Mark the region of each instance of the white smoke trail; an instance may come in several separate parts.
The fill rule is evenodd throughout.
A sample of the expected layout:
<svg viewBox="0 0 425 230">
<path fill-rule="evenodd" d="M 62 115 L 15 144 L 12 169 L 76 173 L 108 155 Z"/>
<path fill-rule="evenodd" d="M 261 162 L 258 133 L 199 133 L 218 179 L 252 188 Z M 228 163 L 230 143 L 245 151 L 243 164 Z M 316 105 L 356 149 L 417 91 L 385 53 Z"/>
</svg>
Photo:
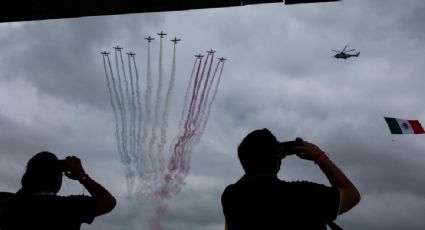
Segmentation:
<svg viewBox="0 0 425 230">
<path fill-rule="evenodd" d="M 158 144 L 158 155 L 163 157 L 164 153 L 164 147 L 166 143 L 167 138 L 166 137 L 166 130 L 168 126 L 168 115 L 170 104 L 172 91 L 173 91 L 175 77 L 176 71 L 176 43 L 178 42 L 175 42 L 173 48 L 173 56 L 172 61 L 171 74 L 170 78 L 169 85 L 166 95 L 162 117 L 162 122 L 160 132 L 161 130 L 160 137 L 160 141 Z M 160 161 L 160 165 L 164 166 L 164 159 L 160 157 L 161 163 Z"/>
<path fill-rule="evenodd" d="M 137 160 L 136 165 L 137 163 L 137 169 L 139 178 L 142 179 L 143 173 L 142 175 L 143 169 L 140 161 L 144 161 L 142 151 L 143 146 L 141 146 L 141 137 L 142 121 L 143 113 L 141 101 L 140 88 L 140 81 L 137 67 L 136 62 L 135 56 L 133 56 L 133 64 L 135 72 L 136 82 L 136 90 L 137 112 L 137 124 L 135 125 L 137 129 L 136 140 L 136 154 L 138 154 Z"/>
<path fill-rule="evenodd" d="M 130 102 L 130 118 L 129 129 L 129 133 L 130 141 L 129 139 L 130 151 L 130 155 L 132 158 L 133 165 L 137 163 L 134 162 L 138 162 L 138 155 L 136 152 L 135 134 L 136 124 L 136 115 L 135 94 L 136 96 L 135 90 L 133 73 L 132 72 L 131 59 L 134 54 L 130 51 L 131 52 L 127 54 L 128 56 L 128 68 L 130 83 L 130 91 L 131 95 Z M 132 166 L 136 168 L 138 168 L 134 165 Z"/>
<path fill-rule="evenodd" d="M 197 65 L 198 60 L 202 60 L 200 58 L 196 57 L 191 73 L 188 85 L 186 90 L 185 97 L 184 101 L 182 114 L 180 119 L 179 126 L 178 126 L 181 130 L 183 127 L 181 126 L 185 125 L 182 123 L 186 120 L 183 118 L 185 118 L 187 111 L 188 113 L 187 108 L 189 101 L 189 96 L 192 88 L 192 84 L 196 67 Z"/>
<path fill-rule="evenodd" d="M 220 72 L 218 76 L 218 79 L 215 85 L 214 86 L 214 90 L 212 93 L 212 97 L 210 101 L 209 102 L 206 114 L 204 118 L 204 120 L 200 130 L 201 130 L 201 133 L 203 133 L 205 129 L 208 119 L 209 115 L 210 116 L 212 105 L 215 100 L 217 94 L 218 88 L 218 87 L 220 84 L 224 67 L 224 61 L 220 61 L 217 65 L 216 69 L 214 73 L 214 76 L 216 75 L 216 72 L 219 65 L 222 64 L 221 67 Z M 213 77 L 213 81 L 215 77 Z M 210 94 L 208 91 L 208 95 Z M 210 90 L 211 89 L 207 90 L 210 91 Z"/>
<path fill-rule="evenodd" d="M 142 147 L 142 151 L 141 154 L 143 159 L 146 159 L 142 163 L 142 172 L 143 178 L 141 186 L 138 190 L 143 192 L 149 190 L 145 188 L 147 188 L 151 183 L 148 175 L 152 174 L 153 169 L 152 165 L 153 157 L 152 153 L 148 151 L 147 146 L 148 129 L 152 126 L 151 121 L 152 121 L 151 102 L 152 86 L 151 59 L 150 44 L 150 40 L 148 40 L 147 55 L 147 64 L 146 81 L 146 85 L 144 98 L 145 114 L 143 122 L 143 131 L 141 143 Z"/>
<path fill-rule="evenodd" d="M 158 83 L 157 86 L 156 97 L 154 105 L 155 109 L 154 112 L 153 123 L 151 131 L 151 137 L 149 143 L 148 150 L 148 154 L 152 155 L 151 159 L 153 159 L 152 165 L 153 167 L 152 176 L 151 180 L 159 180 L 161 173 L 162 175 L 163 167 L 159 162 L 163 161 L 163 156 L 158 155 L 154 149 L 154 145 L 156 141 L 157 137 L 157 132 L 159 124 L 162 93 L 162 89 L 163 85 L 162 80 L 162 35 L 160 38 L 159 61 Z M 158 184 L 155 181 L 154 184 Z"/>
</svg>

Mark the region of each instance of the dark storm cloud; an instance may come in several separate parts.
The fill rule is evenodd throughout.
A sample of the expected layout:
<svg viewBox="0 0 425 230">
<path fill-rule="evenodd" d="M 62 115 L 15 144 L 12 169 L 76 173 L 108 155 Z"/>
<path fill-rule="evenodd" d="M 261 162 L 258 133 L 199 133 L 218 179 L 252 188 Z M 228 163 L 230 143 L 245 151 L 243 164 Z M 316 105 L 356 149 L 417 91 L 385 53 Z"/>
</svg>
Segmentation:
<svg viewBox="0 0 425 230">
<path fill-rule="evenodd" d="M 421 215 L 425 212 L 423 179 L 425 175 L 422 165 L 425 161 L 423 136 L 391 136 L 382 116 L 425 120 L 425 112 L 421 106 L 423 101 L 423 72 L 424 4 L 421 0 L 403 1 L 358 1 L 292 6 L 276 4 L 218 9 L 45 21 L 0 25 L 1 42 L 4 46 L 0 58 L 2 83 L 19 79 L 32 86 L 42 96 L 33 102 L 38 109 L 29 106 L 20 116 L 13 116 L 16 106 L 11 97 L 1 97 L 0 129 L 9 131 L 0 133 L 2 155 L 1 162 L 2 186 L 13 187 L 27 156 L 19 154 L 46 146 L 62 152 L 81 151 L 90 171 L 117 194 L 119 205 L 115 212 L 84 228 L 103 229 L 137 229 L 145 225 L 153 212 L 148 203 L 132 204 L 127 200 L 122 170 L 123 166 L 118 158 L 113 132 L 113 117 L 108 101 L 100 50 L 112 51 L 112 46 L 119 45 L 136 52 L 142 74 L 146 63 L 144 37 L 163 30 L 169 33 L 168 40 L 175 36 L 183 38 L 179 48 L 178 78 L 170 124 L 170 140 L 174 137 L 180 117 L 182 100 L 194 59 L 193 55 L 211 48 L 217 50 L 217 55 L 229 58 L 205 134 L 192 153 L 190 174 L 182 191 L 169 202 L 169 211 L 161 221 L 165 229 L 223 229 L 223 218 L 220 202 L 221 192 L 227 184 L 236 181 L 243 172 L 236 155 L 237 146 L 244 136 L 253 129 L 270 128 L 281 141 L 300 136 L 318 145 L 330 154 L 331 158 L 359 188 L 363 197 L 361 204 L 336 220 L 346 229 L 424 229 Z M 325 177 L 314 164 L 292 157 L 285 160 L 280 177 L 290 180 L 311 180 L 328 183 Z M 344 60 L 334 59 L 332 49 L 343 49 L 346 44 L 362 53 L 360 57 Z M 14 91 L 32 98 L 27 88 L 16 87 Z M 153 60 L 157 60 L 158 42 L 153 47 Z M 165 51 L 168 58 L 171 51 L 169 45 Z"/>
<path fill-rule="evenodd" d="M 159 25 L 162 17 L 145 15 L 135 19 L 135 16 L 112 16 L 108 21 L 101 17 L 95 17 L 75 19 L 57 20 L 17 23 L 15 28 L 11 29 L 0 41 L 5 45 L 2 56 L 3 76 L 7 78 L 23 78 L 35 84 L 42 93 L 62 98 L 73 104 L 86 103 L 96 107 L 100 102 L 103 107 L 107 101 L 104 100 L 105 90 L 103 64 L 100 52 L 104 50 L 111 50 L 112 46 L 125 44 L 132 39 L 140 39 L 139 28 L 143 26 L 139 20 L 148 25 L 147 27 Z"/>
</svg>

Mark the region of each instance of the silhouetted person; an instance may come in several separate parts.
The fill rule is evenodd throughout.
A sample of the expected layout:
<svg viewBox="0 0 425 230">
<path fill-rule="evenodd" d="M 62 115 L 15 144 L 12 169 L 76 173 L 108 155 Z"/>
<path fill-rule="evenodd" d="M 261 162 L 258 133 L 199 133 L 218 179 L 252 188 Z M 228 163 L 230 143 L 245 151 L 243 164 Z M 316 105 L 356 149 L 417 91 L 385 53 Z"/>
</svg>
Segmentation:
<svg viewBox="0 0 425 230">
<path fill-rule="evenodd" d="M 103 186 L 99 184 L 86 174 L 82 166 L 80 159 L 74 156 L 69 156 L 64 160 L 60 160 L 52 153 L 44 151 L 36 154 L 28 162 L 26 171 L 21 180 L 22 187 L 11 200 L 4 204 L 0 214 L 0 230 L 22 230 L 26 229 L 45 230 L 79 230 L 82 223 L 91 224 L 95 217 L 109 212 L 116 206 L 116 200 Z M 60 196 L 56 195 L 61 189 L 63 173 L 70 179 L 79 181 L 92 196 L 79 195 L 65 196 Z"/>
<path fill-rule="evenodd" d="M 296 140 L 297 145 L 290 148 L 297 152 L 297 156 L 302 159 L 312 161 L 321 169 L 331 183 L 331 187 L 311 182 L 302 181 L 288 182 L 278 179 L 277 174 L 280 169 L 284 149 L 271 132 L 266 129 L 253 131 L 244 138 L 238 148 L 238 157 L 246 174 L 236 183 L 227 186 L 222 195 L 222 206 L 228 230 L 281 230 L 285 229 L 296 230 L 307 230 L 326 229 L 326 223 L 336 219 L 337 215 L 345 213 L 357 204 L 360 200 L 360 194 L 356 188 L 337 166 L 335 166 L 327 156 L 319 147 L 300 138 Z"/>
</svg>

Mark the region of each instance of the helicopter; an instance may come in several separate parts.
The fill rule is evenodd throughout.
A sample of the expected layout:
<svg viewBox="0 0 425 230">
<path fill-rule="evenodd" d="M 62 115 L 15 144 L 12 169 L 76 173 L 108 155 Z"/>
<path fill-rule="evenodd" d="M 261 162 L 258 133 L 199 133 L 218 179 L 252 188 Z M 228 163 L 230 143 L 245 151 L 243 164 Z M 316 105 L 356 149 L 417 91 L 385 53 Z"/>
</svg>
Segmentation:
<svg viewBox="0 0 425 230">
<path fill-rule="evenodd" d="M 354 50 L 356 49 L 346 50 L 346 49 L 348 45 L 346 45 L 342 51 L 331 50 L 338 53 L 334 55 L 335 58 L 339 58 L 346 59 L 352 57 L 358 57 L 360 53 L 361 52 L 358 52 L 354 54 L 348 54 L 348 52 L 356 51 Z"/>
</svg>

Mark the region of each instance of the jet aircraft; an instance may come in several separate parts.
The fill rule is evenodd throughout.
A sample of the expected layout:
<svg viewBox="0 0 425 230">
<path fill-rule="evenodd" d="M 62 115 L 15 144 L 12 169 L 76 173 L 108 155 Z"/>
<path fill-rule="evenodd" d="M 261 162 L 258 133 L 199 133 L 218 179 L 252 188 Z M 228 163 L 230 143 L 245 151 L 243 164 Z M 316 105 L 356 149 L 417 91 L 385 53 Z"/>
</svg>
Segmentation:
<svg viewBox="0 0 425 230">
<path fill-rule="evenodd" d="M 146 40 L 150 43 L 153 39 L 154 40 L 155 39 L 150 36 L 146 37 L 148 38 L 143 38 Z"/>
<path fill-rule="evenodd" d="M 175 37 L 175 38 L 170 41 L 174 42 L 174 44 L 178 44 L 176 43 L 182 40 L 180 39 L 179 39 Z"/>
<path fill-rule="evenodd" d="M 159 33 L 156 34 L 158 35 L 162 38 L 166 35 L 168 35 L 162 31 Z"/>
</svg>

